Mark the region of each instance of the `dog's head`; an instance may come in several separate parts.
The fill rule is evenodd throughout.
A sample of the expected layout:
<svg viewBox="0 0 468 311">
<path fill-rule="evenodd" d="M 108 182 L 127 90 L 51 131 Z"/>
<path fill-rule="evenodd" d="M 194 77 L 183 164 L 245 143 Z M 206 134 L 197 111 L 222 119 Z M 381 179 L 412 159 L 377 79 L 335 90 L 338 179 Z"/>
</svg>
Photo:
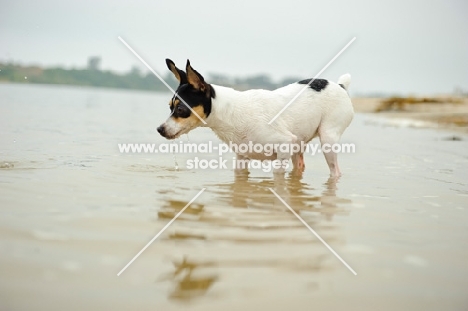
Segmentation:
<svg viewBox="0 0 468 311">
<path fill-rule="evenodd" d="M 189 60 L 187 59 L 186 72 L 177 68 L 174 63 L 170 59 L 166 59 L 166 63 L 169 69 L 180 83 L 175 94 L 169 102 L 171 113 L 166 122 L 160 125 L 157 129 L 162 136 L 168 139 L 174 139 L 185 133 L 187 133 L 193 129 L 203 124 L 204 120 L 208 117 L 211 112 L 212 98 L 215 98 L 215 92 L 211 85 L 205 82 L 203 76 L 191 67 Z"/>
</svg>

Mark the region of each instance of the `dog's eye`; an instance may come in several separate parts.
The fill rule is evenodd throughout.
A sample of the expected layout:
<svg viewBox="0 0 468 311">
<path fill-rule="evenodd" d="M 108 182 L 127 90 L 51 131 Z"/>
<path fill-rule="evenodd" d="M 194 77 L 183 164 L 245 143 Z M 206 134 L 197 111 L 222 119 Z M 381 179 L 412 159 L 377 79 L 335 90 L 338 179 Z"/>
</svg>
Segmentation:
<svg viewBox="0 0 468 311">
<path fill-rule="evenodd" d="M 184 118 L 188 118 L 190 116 L 191 112 L 185 105 L 181 104 L 180 104 L 174 109 L 176 109 L 174 114 L 175 114 L 176 117 Z"/>
</svg>

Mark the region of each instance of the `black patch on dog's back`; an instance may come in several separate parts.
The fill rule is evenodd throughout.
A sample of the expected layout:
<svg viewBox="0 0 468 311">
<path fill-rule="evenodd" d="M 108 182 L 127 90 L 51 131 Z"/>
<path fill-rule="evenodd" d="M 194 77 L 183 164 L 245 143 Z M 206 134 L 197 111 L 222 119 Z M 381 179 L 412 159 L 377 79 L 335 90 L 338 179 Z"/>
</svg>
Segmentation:
<svg viewBox="0 0 468 311">
<path fill-rule="evenodd" d="M 313 79 L 307 79 L 297 82 L 300 84 L 308 84 L 310 83 L 309 87 L 318 92 L 319 92 L 326 88 L 329 82 L 325 79 L 314 79 L 311 84 L 310 81 Z"/>
</svg>

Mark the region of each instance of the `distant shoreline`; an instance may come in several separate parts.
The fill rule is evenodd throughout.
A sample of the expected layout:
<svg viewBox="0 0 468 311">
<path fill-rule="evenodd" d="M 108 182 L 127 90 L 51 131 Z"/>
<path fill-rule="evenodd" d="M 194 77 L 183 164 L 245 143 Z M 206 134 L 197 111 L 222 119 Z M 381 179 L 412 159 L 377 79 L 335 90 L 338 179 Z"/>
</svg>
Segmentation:
<svg viewBox="0 0 468 311">
<path fill-rule="evenodd" d="M 66 84 L 44 83 L 22 83 L 0 80 L 0 86 L 4 85 L 19 86 L 46 87 L 69 88 L 86 88 L 92 90 L 107 90 L 112 91 L 133 92 L 131 91 L 137 92 L 158 93 L 162 93 L 162 94 L 166 93 L 170 94 L 170 92 L 167 88 L 158 90 L 134 89 L 128 89 L 112 87 L 97 86 L 89 85 L 82 85 Z"/>
<path fill-rule="evenodd" d="M 59 67 L 47 68 L 43 68 L 39 66 L 26 66 L 10 63 L 0 63 L 0 83 L 41 84 L 66 85 L 102 87 L 120 89 L 128 89 L 154 91 L 167 91 L 167 87 L 155 76 L 151 72 L 143 73 L 136 67 L 132 68 L 129 72 L 122 74 L 117 73 L 107 70 L 100 70 L 98 65 L 90 63 L 87 68 L 77 69 L 66 69 Z M 284 79 L 277 83 L 272 81 L 268 75 L 264 74 L 260 74 L 243 78 L 235 78 L 220 74 L 207 74 L 205 79 L 211 83 L 232 87 L 239 90 L 256 89 L 263 89 L 272 90 L 291 83 L 301 80 L 302 79 L 292 77 Z M 175 90 L 179 84 L 168 70 L 162 78 Z M 94 60 L 99 64 L 99 59 Z"/>
<path fill-rule="evenodd" d="M 165 91 L 166 87 L 152 74 L 143 74 L 137 70 L 133 70 L 125 74 L 120 74 L 109 71 L 102 71 L 98 69 L 74 69 L 52 68 L 43 68 L 36 66 L 24 66 L 12 64 L 4 64 L 0 63 L 0 82 L 9 82 L 25 84 L 42 84 L 65 85 L 85 86 L 102 87 L 124 89 L 131 89 L 155 91 Z M 176 88 L 177 84 L 173 78 L 168 77 L 167 83 Z"/>
</svg>

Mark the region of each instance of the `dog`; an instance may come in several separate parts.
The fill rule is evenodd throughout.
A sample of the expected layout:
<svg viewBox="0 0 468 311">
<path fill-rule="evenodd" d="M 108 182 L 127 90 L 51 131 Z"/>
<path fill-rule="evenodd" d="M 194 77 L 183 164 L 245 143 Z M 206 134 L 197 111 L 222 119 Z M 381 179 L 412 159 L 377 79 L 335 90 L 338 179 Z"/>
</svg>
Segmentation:
<svg viewBox="0 0 468 311">
<path fill-rule="evenodd" d="M 348 74 L 342 75 L 337 83 L 323 79 L 309 79 L 290 84 L 272 91 L 260 89 L 238 91 L 231 88 L 207 83 L 201 74 L 196 71 L 187 59 L 185 72 L 177 67 L 172 60 L 166 59 L 167 66 L 179 82 L 176 92 L 169 102 L 171 113 L 168 119 L 156 129 L 165 139 L 174 139 L 200 126 L 210 127 L 223 142 L 237 145 L 252 142 L 256 144 L 305 144 L 318 136 L 322 144 L 336 144 L 353 119 L 354 112 L 352 103 L 347 91 L 352 77 Z M 269 157 L 262 153 L 236 153 L 237 160 L 279 160 L 283 163 L 292 160 L 293 170 L 302 173 L 305 168 L 302 150 L 293 154 L 277 149 Z M 336 152 L 323 152 L 332 177 L 337 177 L 341 175 Z M 270 124 L 268 123 L 302 90 L 304 91 Z M 273 173 L 284 173 L 285 167 L 276 166 Z"/>
</svg>

